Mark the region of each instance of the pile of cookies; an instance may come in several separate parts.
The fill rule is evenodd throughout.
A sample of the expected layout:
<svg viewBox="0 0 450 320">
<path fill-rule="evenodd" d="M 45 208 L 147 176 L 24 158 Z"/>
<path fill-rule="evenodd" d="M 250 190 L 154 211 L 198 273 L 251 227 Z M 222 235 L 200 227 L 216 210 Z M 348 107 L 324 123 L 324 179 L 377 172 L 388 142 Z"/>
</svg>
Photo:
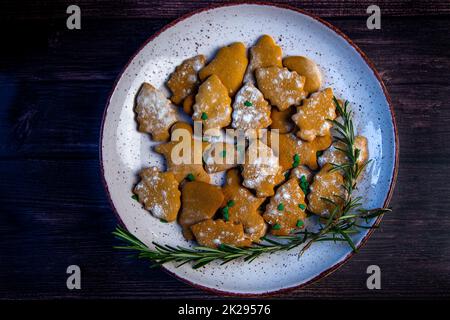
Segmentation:
<svg viewBox="0 0 450 320">
<path fill-rule="evenodd" d="M 156 217 L 166 222 L 179 221 L 186 239 L 195 240 L 202 246 L 216 247 L 223 243 L 238 246 L 250 246 L 253 242 L 257 242 L 268 232 L 274 235 L 285 235 L 303 228 L 307 214 L 328 215 L 334 208 L 325 198 L 340 204 L 345 193 L 342 186 L 344 178 L 340 171 L 330 171 L 331 163 L 342 164 L 347 161 L 340 142 L 333 140 L 330 130 L 332 125 L 329 120 L 337 117 L 332 88 L 321 88 L 322 78 L 319 68 L 311 59 L 301 56 L 282 57 L 282 50 L 270 36 L 264 35 L 250 48 L 248 59 L 245 44 L 238 42 L 222 48 L 209 63 L 202 54 L 183 61 L 172 73 L 167 84 L 172 94 L 169 100 L 158 90 L 148 83 L 143 84 L 137 95 L 135 109 L 139 131 L 149 133 L 154 141 L 163 142 L 155 147 L 155 151 L 165 156 L 167 169 L 164 173 L 154 167 L 143 169 L 140 174 L 140 180 L 133 190 L 139 202 Z M 278 148 L 272 148 L 270 142 L 263 143 L 258 139 L 249 142 L 244 146 L 245 150 L 263 154 L 265 158 L 240 163 L 233 157 L 237 153 L 225 150 L 240 151 L 236 144 L 226 142 L 222 156 L 228 160 L 219 164 L 209 152 L 218 143 L 205 139 L 197 142 L 191 123 L 177 121 L 181 112 L 188 114 L 195 121 L 201 121 L 204 131 L 231 128 L 243 130 L 277 129 L 279 140 Z M 178 128 L 188 133 L 192 144 L 200 143 L 200 148 L 192 148 L 192 162 L 180 164 L 170 156 L 179 143 L 172 138 Z M 358 136 L 355 144 L 360 151 L 358 161 L 362 164 L 368 157 L 366 137 Z M 210 174 L 227 171 L 224 186 L 212 185 Z M 202 158 L 200 163 L 194 159 Z"/>
</svg>

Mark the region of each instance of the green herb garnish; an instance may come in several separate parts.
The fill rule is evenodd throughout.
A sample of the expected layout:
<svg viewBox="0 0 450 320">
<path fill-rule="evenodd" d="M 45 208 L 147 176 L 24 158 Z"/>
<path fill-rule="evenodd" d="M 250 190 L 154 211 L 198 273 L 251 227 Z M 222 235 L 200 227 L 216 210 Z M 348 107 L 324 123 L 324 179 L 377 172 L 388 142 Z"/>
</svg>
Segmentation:
<svg viewBox="0 0 450 320">
<path fill-rule="evenodd" d="M 273 225 L 272 228 L 274 230 L 280 230 L 281 229 L 281 225 L 277 223 Z"/>
<path fill-rule="evenodd" d="M 229 221 L 229 213 L 227 213 L 229 212 L 225 213 L 224 212 L 223 217 L 225 221 Z"/>
<path fill-rule="evenodd" d="M 186 176 L 187 180 L 188 180 L 192 182 L 193 181 L 195 181 L 195 176 L 191 173 L 190 173 Z"/>
<path fill-rule="evenodd" d="M 230 200 L 227 202 L 227 206 L 230 207 L 234 206 L 235 205 L 235 201 L 234 200 Z"/>
<path fill-rule="evenodd" d="M 293 160 L 293 167 L 295 168 L 299 166 L 300 162 L 300 156 L 297 154 L 295 154 L 293 158 L 294 162 Z"/>
<path fill-rule="evenodd" d="M 305 210 L 306 209 L 306 205 L 300 203 L 299 205 L 298 203 L 298 207 L 302 210 Z"/>
<path fill-rule="evenodd" d="M 251 102 L 247 100 L 247 101 L 244 102 L 244 104 L 247 108 L 248 107 L 252 106 L 252 103 Z"/>
<path fill-rule="evenodd" d="M 202 112 L 201 117 L 202 120 L 207 120 L 208 118 L 207 114 L 204 112 Z"/>
<path fill-rule="evenodd" d="M 298 220 L 296 224 L 296 227 L 301 228 L 304 226 L 304 222 L 302 220 Z"/>
<path fill-rule="evenodd" d="M 130 197 L 133 199 L 139 202 L 139 199 L 138 195 L 134 194 Z"/>
<path fill-rule="evenodd" d="M 223 217 L 225 221 L 228 221 L 229 219 L 229 208 L 227 207 L 223 207 L 225 208 L 222 208 Z"/>
<path fill-rule="evenodd" d="M 277 207 L 278 212 L 279 211 L 283 211 L 284 209 L 284 204 L 283 203 L 279 203 Z"/>
<path fill-rule="evenodd" d="M 309 184 L 305 176 L 303 174 L 300 179 L 300 186 L 305 195 L 307 195 L 308 194 L 310 190 L 309 189 Z"/>
</svg>

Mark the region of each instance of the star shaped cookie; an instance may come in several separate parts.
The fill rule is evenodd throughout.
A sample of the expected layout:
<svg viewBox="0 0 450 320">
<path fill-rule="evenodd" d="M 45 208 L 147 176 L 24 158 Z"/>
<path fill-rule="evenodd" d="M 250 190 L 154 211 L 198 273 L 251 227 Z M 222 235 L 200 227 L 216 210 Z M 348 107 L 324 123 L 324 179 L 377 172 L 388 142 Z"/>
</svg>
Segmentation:
<svg viewBox="0 0 450 320">
<path fill-rule="evenodd" d="M 161 154 L 166 158 L 167 170 L 173 173 L 177 181 L 180 182 L 185 179 L 208 182 L 210 181 L 210 177 L 203 167 L 202 158 L 203 151 L 207 148 L 208 144 L 197 139 L 194 139 L 191 126 L 184 122 L 177 122 L 172 128 L 172 141 L 158 145 L 154 147 L 155 152 Z M 178 140 L 174 140 L 176 136 Z"/>
<path fill-rule="evenodd" d="M 241 185 L 241 179 L 237 169 L 232 169 L 227 172 L 225 185 L 222 190 L 224 195 L 224 203 L 222 211 L 223 217 L 228 221 L 235 223 L 240 223 L 243 225 L 245 235 L 253 242 L 257 242 L 266 232 L 266 225 L 259 211 L 259 208 L 266 198 L 257 198 L 247 189 Z"/>
</svg>

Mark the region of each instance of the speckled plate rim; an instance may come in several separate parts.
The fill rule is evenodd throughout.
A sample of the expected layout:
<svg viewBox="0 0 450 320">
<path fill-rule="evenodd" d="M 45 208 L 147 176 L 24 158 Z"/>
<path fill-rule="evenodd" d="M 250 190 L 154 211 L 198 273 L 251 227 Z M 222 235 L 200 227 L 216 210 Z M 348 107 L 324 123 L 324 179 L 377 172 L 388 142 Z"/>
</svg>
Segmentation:
<svg viewBox="0 0 450 320">
<path fill-rule="evenodd" d="M 287 9 L 307 16 L 319 22 L 336 33 L 336 35 L 342 38 L 359 53 L 361 57 L 372 71 L 382 89 L 384 95 L 389 106 L 394 132 L 395 144 L 394 166 L 389 190 L 384 201 L 384 207 L 388 206 L 392 198 L 397 178 L 399 157 L 399 141 L 396 120 L 391 98 L 383 81 L 376 69 L 373 63 L 366 55 L 351 39 L 335 26 L 315 15 L 298 8 L 289 5 L 255 1 L 244 1 L 240 2 L 212 5 L 190 12 L 178 18 L 166 25 L 146 40 L 134 54 L 130 58 L 117 77 L 109 94 L 105 108 L 102 117 L 99 140 L 99 157 L 102 182 L 107 194 L 108 200 L 120 224 L 125 227 L 113 203 L 106 181 L 103 165 L 102 145 L 105 121 L 111 98 L 123 74 L 133 60 L 146 45 L 152 41 L 162 33 L 184 20 L 202 12 L 224 7 L 229 7 L 243 5 L 256 5 Z M 260 293 L 239 293 L 220 290 L 200 285 L 178 275 L 161 266 L 164 271 L 179 280 L 194 287 L 222 296 L 247 297 L 267 297 L 297 289 L 303 288 L 310 284 L 320 280 L 331 274 L 347 262 L 355 253 L 352 251 L 339 261 L 311 279 L 303 283 L 277 290 Z M 363 247 L 376 229 L 372 227 L 362 239 L 357 246 L 358 250 Z M 379 216 L 376 220 L 373 226 L 379 226 L 383 216 Z"/>
</svg>

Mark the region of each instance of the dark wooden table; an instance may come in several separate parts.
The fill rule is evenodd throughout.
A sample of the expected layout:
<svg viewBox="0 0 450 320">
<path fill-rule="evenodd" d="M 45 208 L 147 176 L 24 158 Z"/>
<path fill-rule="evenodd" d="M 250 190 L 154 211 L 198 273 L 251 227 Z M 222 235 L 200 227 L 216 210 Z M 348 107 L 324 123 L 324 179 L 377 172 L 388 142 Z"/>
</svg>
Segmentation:
<svg viewBox="0 0 450 320">
<path fill-rule="evenodd" d="M 157 269 L 149 269 L 147 263 L 128 259 L 110 248 L 116 243 L 110 234 L 117 222 L 102 186 L 99 168 L 99 132 L 102 115 L 109 92 L 116 77 L 129 58 L 147 38 L 175 18 L 213 2 L 204 0 L 118 1 L 116 5 L 106 1 L 11 1 L 2 1 L 0 8 L 0 32 L 2 44 L 0 51 L 0 298 L 18 299 L 69 298 L 196 298 L 211 299 L 215 296 L 186 285 Z M 288 1 L 291 5 L 310 11 L 337 26 L 368 54 L 383 77 L 393 101 L 400 135 L 400 162 L 398 179 L 392 204 L 394 213 L 385 217 L 380 230 L 376 231 L 364 249 L 334 274 L 306 288 L 277 296 L 281 298 L 429 298 L 450 297 L 450 106 L 450 1 L 346 1 L 310 0 L 306 1 Z M 82 268 L 82 290 L 69 291 L 66 287 L 66 267 L 73 263 Z M 78 4 L 82 11 L 82 30 L 71 31 L 66 28 L 66 9 L 69 4 Z M 367 290 L 366 285 L 366 267 L 372 264 L 380 265 L 382 272 L 382 290 Z M 366 8 L 373 3 L 379 5 L 382 13 L 381 30 L 367 30 L 366 25 Z"/>
</svg>

